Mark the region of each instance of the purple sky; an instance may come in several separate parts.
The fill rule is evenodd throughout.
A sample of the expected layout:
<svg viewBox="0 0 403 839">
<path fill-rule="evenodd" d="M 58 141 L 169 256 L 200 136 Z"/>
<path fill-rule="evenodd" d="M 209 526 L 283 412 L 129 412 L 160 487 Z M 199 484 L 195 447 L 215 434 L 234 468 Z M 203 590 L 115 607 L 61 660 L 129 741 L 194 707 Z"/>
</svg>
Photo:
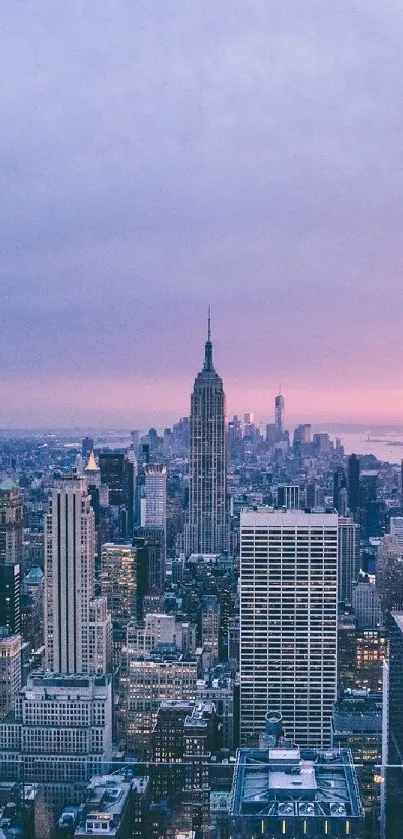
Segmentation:
<svg viewBox="0 0 403 839">
<path fill-rule="evenodd" d="M 0 141 L 0 424 L 163 424 L 189 411 L 189 393 L 202 360 L 207 304 L 211 303 L 216 365 L 224 379 L 229 412 L 252 410 L 261 420 L 270 417 L 278 380 L 282 380 L 289 420 L 403 420 L 403 280 L 403 19 L 401 0 L 286 0 L 225 0 L 216 2 L 173 0 L 53 0 L 3 3 L 0 38 L 1 116 Z"/>
</svg>

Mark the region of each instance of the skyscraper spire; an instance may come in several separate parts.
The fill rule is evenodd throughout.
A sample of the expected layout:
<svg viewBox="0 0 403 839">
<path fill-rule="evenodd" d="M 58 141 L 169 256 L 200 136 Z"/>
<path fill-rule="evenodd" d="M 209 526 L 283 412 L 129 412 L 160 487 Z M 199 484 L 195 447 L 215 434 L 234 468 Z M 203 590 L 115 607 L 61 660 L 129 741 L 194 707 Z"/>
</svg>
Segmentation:
<svg viewBox="0 0 403 839">
<path fill-rule="evenodd" d="M 214 369 L 212 357 L 211 327 L 211 311 L 209 305 L 208 310 L 207 338 L 205 345 L 205 350 L 204 371 L 213 371 Z"/>
<path fill-rule="evenodd" d="M 229 549 L 229 537 L 227 499 L 227 466 L 225 408 L 225 397 L 222 380 L 214 368 L 212 359 L 211 320 L 209 307 L 207 326 L 207 339 L 205 345 L 205 356 L 203 368 L 196 377 L 192 394 L 189 426 L 190 436 L 189 459 L 189 507 L 185 531 L 185 548 L 187 556 L 193 554 L 216 554 Z"/>
</svg>

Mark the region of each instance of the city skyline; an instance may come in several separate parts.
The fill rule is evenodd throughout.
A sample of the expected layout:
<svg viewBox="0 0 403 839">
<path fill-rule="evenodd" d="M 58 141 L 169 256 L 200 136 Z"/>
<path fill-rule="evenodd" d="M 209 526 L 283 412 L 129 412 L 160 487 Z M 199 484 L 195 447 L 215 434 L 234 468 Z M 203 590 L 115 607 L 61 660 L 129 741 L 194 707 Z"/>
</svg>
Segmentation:
<svg viewBox="0 0 403 839">
<path fill-rule="evenodd" d="M 136 411 L 147 420 L 163 402 L 175 416 L 184 412 L 202 335 L 204 305 L 212 303 L 219 366 L 225 379 L 230 413 L 251 407 L 263 415 L 266 395 L 282 380 L 292 415 L 299 418 L 397 421 L 403 418 L 403 398 L 399 382 L 402 345 L 399 319 L 401 287 L 401 110 L 396 107 L 402 88 L 401 15 L 396 1 L 329 8 L 313 0 L 310 15 L 298 0 L 279 7 L 262 2 L 186 7 L 175 0 L 169 6 L 117 3 L 104 5 L 54 2 L 51 9 L 40 0 L 35 6 L 11 4 L 3 11 L 4 45 L 0 61 L 4 90 L 0 170 L 2 201 L 0 233 L 2 302 L 0 340 L 2 403 L 0 425 L 127 421 Z"/>
</svg>

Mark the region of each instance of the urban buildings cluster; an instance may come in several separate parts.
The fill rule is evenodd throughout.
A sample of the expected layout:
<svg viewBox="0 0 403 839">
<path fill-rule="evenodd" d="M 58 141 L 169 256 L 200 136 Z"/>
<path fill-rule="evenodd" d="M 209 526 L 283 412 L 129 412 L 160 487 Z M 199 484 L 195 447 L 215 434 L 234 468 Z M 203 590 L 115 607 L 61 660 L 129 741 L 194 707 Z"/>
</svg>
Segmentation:
<svg viewBox="0 0 403 839">
<path fill-rule="evenodd" d="M 394 839 L 402 822 L 403 766 L 403 528 L 402 469 L 367 456 L 345 455 L 342 443 L 306 424 L 287 431 L 284 394 L 274 396 L 274 422 L 260 427 L 251 413 L 226 421 L 223 381 L 215 370 L 209 322 L 203 367 L 194 381 L 189 414 L 163 433 L 131 431 L 129 441 L 95 433 L 79 441 L 66 432 L 0 436 L 0 835 L 46 838 L 102 835 L 125 839 L 177 839 L 328 836 Z"/>
</svg>

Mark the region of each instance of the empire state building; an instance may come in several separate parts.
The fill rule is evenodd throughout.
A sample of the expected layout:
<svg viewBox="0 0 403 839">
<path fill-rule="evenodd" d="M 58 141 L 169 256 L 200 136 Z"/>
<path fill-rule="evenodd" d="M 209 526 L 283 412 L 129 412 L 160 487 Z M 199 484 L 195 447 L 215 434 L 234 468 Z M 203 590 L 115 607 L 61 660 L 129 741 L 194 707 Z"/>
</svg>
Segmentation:
<svg viewBox="0 0 403 839">
<path fill-rule="evenodd" d="M 227 490 L 227 463 L 225 417 L 225 397 L 222 380 L 214 369 L 209 314 L 207 340 L 205 344 L 205 355 L 203 368 L 196 377 L 191 398 L 189 476 L 189 516 L 186 531 L 186 553 L 213 554 L 228 550 Z"/>
</svg>

